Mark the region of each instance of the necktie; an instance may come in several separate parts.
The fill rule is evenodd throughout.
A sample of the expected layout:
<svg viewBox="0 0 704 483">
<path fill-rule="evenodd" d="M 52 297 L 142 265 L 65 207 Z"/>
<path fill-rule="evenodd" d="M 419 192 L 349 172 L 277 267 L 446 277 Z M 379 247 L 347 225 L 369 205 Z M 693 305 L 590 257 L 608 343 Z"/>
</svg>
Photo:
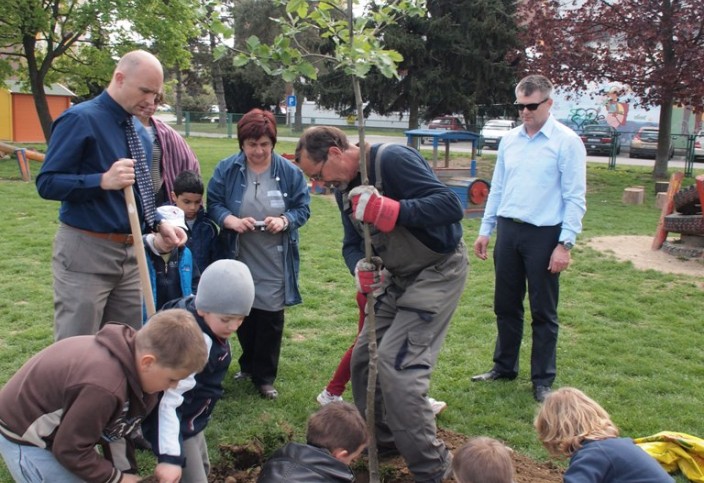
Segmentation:
<svg viewBox="0 0 704 483">
<path fill-rule="evenodd" d="M 139 191 L 144 217 L 148 227 L 153 227 L 155 219 L 155 197 L 150 172 L 147 164 L 145 152 L 133 123 L 133 117 L 129 117 L 126 122 L 126 136 L 131 157 L 135 160 L 135 167 L 136 183 Z"/>
</svg>

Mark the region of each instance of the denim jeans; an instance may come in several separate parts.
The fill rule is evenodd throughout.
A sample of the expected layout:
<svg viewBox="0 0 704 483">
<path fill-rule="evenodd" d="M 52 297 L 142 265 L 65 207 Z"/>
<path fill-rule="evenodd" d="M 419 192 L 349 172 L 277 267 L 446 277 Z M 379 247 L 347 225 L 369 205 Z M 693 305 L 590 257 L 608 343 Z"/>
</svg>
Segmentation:
<svg viewBox="0 0 704 483">
<path fill-rule="evenodd" d="M 32 445 L 19 445 L 12 442 L 0 435 L 0 452 L 14 480 L 21 483 L 82 483 L 82 480 L 64 468 L 56 459 L 50 451 Z"/>
</svg>

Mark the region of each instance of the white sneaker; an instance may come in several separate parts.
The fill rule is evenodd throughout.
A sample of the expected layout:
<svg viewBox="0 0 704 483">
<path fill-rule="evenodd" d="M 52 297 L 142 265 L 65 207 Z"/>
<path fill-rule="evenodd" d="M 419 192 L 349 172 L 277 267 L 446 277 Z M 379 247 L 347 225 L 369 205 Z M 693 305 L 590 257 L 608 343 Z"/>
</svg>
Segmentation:
<svg viewBox="0 0 704 483">
<path fill-rule="evenodd" d="M 340 396 L 334 395 L 328 392 L 325 388 L 316 398 L 317 402 L 322 406 L 326 405 L 333 402 L 340 402 L 344 399 Z"/>
<path fill-rule="evenodd" d="M 434 415 L 437 416 L 444 411 L 447 407 L 447 403 L 443 401 L 439 401 L 433 398 L 429 397 L 428 398 L 429 404 L 430 404 Z"/>
</svg>

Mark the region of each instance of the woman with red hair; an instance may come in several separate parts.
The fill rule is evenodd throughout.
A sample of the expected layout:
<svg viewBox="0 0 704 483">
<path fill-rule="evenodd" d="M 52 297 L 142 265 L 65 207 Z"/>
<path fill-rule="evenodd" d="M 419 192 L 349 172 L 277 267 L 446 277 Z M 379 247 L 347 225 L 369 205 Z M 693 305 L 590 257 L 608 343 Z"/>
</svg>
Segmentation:
<svg viewBox="0 0 704 483">
<path fill-rule="evenodd" d="M 207 193 L 207 212 L 223 229 L 229 258 L 237 259 L 249 267 L 255 283 L 255 299 L 251 312 L 237 332 L 242 351 L 239 361 L 240 370 L 235 376 L 235 380 L 251 380 L 263 398 L 276 399 L 279 395 L 273 384 L 276 379 L 284 324 L 284 308 L 302 302 L 298 287 L 299 263 L 298 230 L 310 217 L 308 185 L 300 169 L 292 163 L 274 152 L 277 136 L 276 120 L 271 112 L 253 108 L 238 121 L 238 139 L 240 152 L 219 162 L 209 183 Z"/>
</svg>

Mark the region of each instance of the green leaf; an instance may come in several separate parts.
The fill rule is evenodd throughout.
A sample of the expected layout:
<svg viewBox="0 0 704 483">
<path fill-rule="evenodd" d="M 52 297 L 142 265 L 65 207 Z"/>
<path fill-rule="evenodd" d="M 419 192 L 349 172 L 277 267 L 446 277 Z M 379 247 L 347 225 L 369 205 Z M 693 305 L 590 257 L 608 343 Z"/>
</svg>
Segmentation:
<svg viewBox="0 0 704 483">
<path fill-rule="evenodd" d="M 304 76 L 308 78 L 313 80 L 317 79 L 317 70 L 314 65 L 309 62 L 303 61 L 299 66 L 300 73 Z"/>
<path fill-rule="evenodd" d="M 246 65 L 252 60 L 248 55 L 244 54 L 239 54 L 234 57 L 233 61 L 233 65 L 236 67 L 242 67 Z"/>
<path fill-rule="evenodd" d="M 254 50 L 261 44 L 259 38 L 256 36 L 251 36 L 247 39 L 246 44 L 248 49 L 250 50 Z"/>
</svg>

